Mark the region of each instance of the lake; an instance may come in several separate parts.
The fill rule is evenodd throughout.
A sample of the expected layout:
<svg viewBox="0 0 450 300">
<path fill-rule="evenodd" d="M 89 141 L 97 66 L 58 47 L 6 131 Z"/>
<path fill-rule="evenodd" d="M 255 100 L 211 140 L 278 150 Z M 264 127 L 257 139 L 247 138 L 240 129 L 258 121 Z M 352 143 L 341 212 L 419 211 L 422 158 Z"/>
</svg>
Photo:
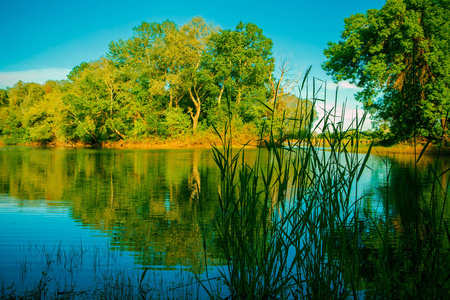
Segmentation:
<svg viewBox="0 0 450 300">
<path fill-rule="evenodd" d="M 152 276 L 155 287 L 173 291 L 170 287 L 195 282 L 195 276 L 205 279 L 207 267 L 210 277 L 218 276 L 217 268 L 223 261 L 214 225 L 214 221 L 219 211 L 218 192 L 220 173 L 215 163 L 210 149 L 146 150 L 47 149 L 20 147 L 2 147 L 0 152 L 0 279 L 4 289 L 21 291 L 38 282 L 47 284 L 43 287 L 57 289 L 62 293 L 73 287 L 91 288 L 94 278 L 105 278 L 117 273 L 137 282 L 144 276 Z M 410 204 L 411 199 L 420 199 L 424 212 L 428 210 L 433 173 L 427 167 L 436 160 L 432 157 L 423 157 L 416 165 L 414 155 L 379 156 L 371 155 L 355 191 L 360 214 L 360 241 L 363 251 L 360 274 L 362 281 L 371 282 L 375 280 L 373 257 L 380 247 L 378 235 L 382 226 L 390 226 L 389 244 L 396 260 L 405 246 L 398 236 L 412 224 L 420 224 L 419 216 Z M 440 208 L 437 215 L 430 211 L 433 222 L 447 222 L 450 217 L 449 205 L 441 197 L 433 205 Z M 437 169 L 441 173 L 450 166 L 449 159 L 440 159 Z M 259 150 L 246 150 L 246 158 L 253 162 Z M 441 184 L 446 187 L 448 174 L 443 174 Z M 204 245 L 208 246 L 208 255 L 205 261 Z M 207 296 L 196 290 L 197 297 Z M 185 295 L 191 292 L 183 289 Z"/>
</svg>

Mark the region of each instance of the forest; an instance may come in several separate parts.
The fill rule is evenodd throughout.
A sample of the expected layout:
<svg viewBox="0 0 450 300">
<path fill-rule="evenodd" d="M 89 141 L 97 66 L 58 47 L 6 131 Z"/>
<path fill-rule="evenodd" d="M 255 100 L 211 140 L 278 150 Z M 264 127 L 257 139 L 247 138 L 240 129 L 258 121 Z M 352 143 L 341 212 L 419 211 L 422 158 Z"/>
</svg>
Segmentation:
<svg viewBox="0 0 450 300">
<path fill-rule="evenodd" d="M 199 17 L 195 17 L 180 26 L 168 20 L 161 23 L 144 23 L 134 28 L 130 39 L 110 42 L 108 53 L 94 61 L 81 63 L 73 68 L 65 81 L 48 81 L 43 84 L 18 82 L 12 87 L 0 91 L 0 141 L 4 144 L 50 143 L 99 145 L 110 142 L 146 143 L 184 139 L 205 141 L 226 124 L 232 125 L 234 134 L 244 133 L 248 139 L 256 139 L 272 129 L 284 139 L 309 129 L 332 135 L 333 129 L 311 127 L 318 117 L 314 99 L 302 99 L 295 93 L 301 84 L 288 60 L 275 62 L 272 40 L 255 24 L 241 22 L 233 29 L 221 29 Z M 355 96 L 370 116 L 374 130 L 370 135 L 371 140 L 399 142 L 415 139 L 449 143 L 450 137 L 448 124 L 450 107 L 450 0 L 388 0 L 382 8 L 352 15 L 344 20 L 344 28 L 338 41 L 329 43 L 324 49 L 325 61 L 321 66 L 335 82 L 348 81 L 361 89 Z M 306 119 L 299 128 L 294 128 L 292 120 Z"/>
<path fill-rule="evenodd" d="M 263 132 L 267 117 L 275 116 L 273 125 L 285 135 L 294 129 L 289 128 L 289 120 L 299 113 L 298 107 L 312 108 L 312 101 L 300 99 L 291 93 L 294 81 L 287 79 L 288 68 L 287 63 L 282 64 L 280 79 L 274 76 L 275 61 L 272 51 L 273 43 L 256 25 L 240 23 L 232 30 L 220 30 L 200 17 L 195 17 L 181 27 L 168 20 L 161 23 L 143 23 L 133 29 L 133 34 L 129 39 L 110 42 L 108 53 L 95 61 L 83 62 L 72 69 L 66 80 L 58 81 L 48 81 L 43 84 L 18 82 L 12 87 L 0 91 L 0 137 L 4 144 L 48 143 L 71 144 L 80 143 L 98 145 L 108 142 L 147 142 L 151 140 L 165 141 L 184 138 L 201 139 L 224 126 L 225 122 L 231 123 L 235 131 L 256 137 Z"/>
</svg>

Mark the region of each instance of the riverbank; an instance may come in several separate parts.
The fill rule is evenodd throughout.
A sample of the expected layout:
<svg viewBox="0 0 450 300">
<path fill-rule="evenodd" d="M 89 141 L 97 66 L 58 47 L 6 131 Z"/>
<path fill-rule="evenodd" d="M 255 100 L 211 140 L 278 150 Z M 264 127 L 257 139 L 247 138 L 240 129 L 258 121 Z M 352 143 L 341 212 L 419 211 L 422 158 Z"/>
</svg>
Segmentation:
<svg viewBox="0 0 450 300">
<path fill-rule="evenodd" d="M 93 144 L 81 142 L 60 142 L 40 143 L 34 142 L 11 145 L 12 146 L 38 147 L 49 148 L 66 148 L 70 149 L 87 148 L 110 149 L 192 149 L 196 148 L 201 149 L 211 148 L 212 145 L 221 145 L 222 142 L 218 136 L 214 134 L 197 134 L 175 139 L 168 139 L 153 137 L 142 140 L 123 140 Z M 232 141 L 233 147 L 239 148 L 245 145 L 250 148 L 255 148 L 259 146 L 258 138 L 248 134 L 240 134 L 233 137 Z M 0 147 L 10 146 L 5 144 L 0 139 Z"/>
<path fill-rule="evenodd" d="M 403 143 L 398 143 L 387 146 L 376 143 L 372 145 L 371 153 L 377 155 L 411 154 L 415 154 L 419 155 L 423 150 L 425 146 L 426 148 L 424 154 L 432 155 L 437 154 L 446 155 L 450 155 L 450 146 L 443 146 L 435 145 L 431 143 L 428 145 L 424 142 L 414 144 L 413 141 L 409 143 L 405 142 Z M 359 153 L 367 153 L 367 152 L 371 146 L 372 141 L 366 140 L 359 141 L 357 149 L 349 140 L 345 140 L 340 143 L 347 146 L 348 150 L 352 144 L 352 149 L 356 150 Z M 322 147 L 326 149 L 331 149 L 330 143 L 328 141 L 321 139 L 315 139 L 311 142 L 318 147 Z M 285 143 L 285 145 L 295 145 L 295 140 L 290 141 Z"/>
<path fill-rule="evenodd" d="M 81 142 L 73 143 L 51 142 L 53 143 L 30 143 L 15 145 L 18 146 L 39 147 L 52 148 L 70 148 L 74 149 L 83 148 L 116 149 L 205 149 L 209 148 L 213 145 L 221 145 L 221 141 L 219 137 L 211 135 L 205 135 L 194 137 L 191 136 L 179 139 L 169 139 L 151 138 L 140 141 L 126 141 L 122 140 L 113 142 L 107 142 L 96 144 L 90 144 Z M 420 154 L 425 146 L 425 142 L 414 145 L 413 143 L 399 143 L 389 146 L 385 146 L 374 144 L 370 153 L 377 155 L 412 154 Z M 239 148 L 244 145 L 248 148 L 258 148 L 265 144 L 261 144 L 258 139 L 249 135 L 234 136 L 233 143 L 233 147 Z M 438 145 L 429 144 L 424 153 L 431 155 L 437 154 L 446 155 L 450 155 L 450 147 L 446 146 L 439 147 Z M 370 147 L 370 141 L 361 141 L 358 147 L 358 153 L 366 153 Z M 315 140 L 315 144 L 326 148 L 330 145 L 319 140 Z M 6 145 L 0 142 L 0 147 L 5 147 Z M 291 141 L 292 146 L 295 141 Z"/>
<path fill-rule="evenodd" d="M 425 144 L 416 144 L 418 145 L 410 144 L 404 144 L 400 143 L 389 146 L 374 145 L 372 148 L 371 153 L 380 155 L 411 154 L 415 154 L 420 155 L 425 147 Z M 429 144 L 425 149 L 424 154 L 431 155 L 450 155 L 450 147 L 446 146 L 441 146 Z M 358 147 L 358 152 L 362 153 L 366 153 L 370 147 L 367 143 L 366 145 L 362 145 Z"/>
</svg>

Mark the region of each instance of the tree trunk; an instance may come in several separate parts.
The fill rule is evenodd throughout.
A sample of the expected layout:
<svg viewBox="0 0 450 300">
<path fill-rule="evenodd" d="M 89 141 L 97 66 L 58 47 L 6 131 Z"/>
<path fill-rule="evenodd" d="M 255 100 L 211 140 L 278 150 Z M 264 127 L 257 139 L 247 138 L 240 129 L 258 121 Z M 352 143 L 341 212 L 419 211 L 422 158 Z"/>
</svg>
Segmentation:
<svg viewBox="0 0 450 300">
<path fill-rule="evenodd" d="M 223 86 L 220 91 L 218 99 L 218 105 L 220 108 L 221 102 L 221 100 L 224 89 L 224 86 Z"/>
<path fill-rule="evenodd" d="M 445 133 L 446 129 L 447 131 L 448 125 L 446 118 L 441 118 L 441 125 Z"/>
<path fill-rule="evenodd" d="M 194 103 L 195 109 L 195 115 L 190 109 L 189 112 L 193 122 L 193 131 L 195 132 L 197 127 L 198 121 L 200 115 L 201 109 L 201 102 L 198 96 L 199 95 L 194 96 L 191 89 L 189 89 L 189 93 L 192 101 Z"/>
<path fill-rule="evenodd" d="M 195 132 L 197 127 L 198 121 L 200 114 L 200 106 L 196 106 L 196 110 L 195 115 L 191 113 L 191 117 L 193 121 L 193 131 Z"/>
<path fill-rule="evenodd" d="M 239 89 L 238 92 L 238 94 L 236 98 L 236 104 L 239 105 L 241 99 L 242 93 L 241 94 L 241 89 Z"/>
</svg>

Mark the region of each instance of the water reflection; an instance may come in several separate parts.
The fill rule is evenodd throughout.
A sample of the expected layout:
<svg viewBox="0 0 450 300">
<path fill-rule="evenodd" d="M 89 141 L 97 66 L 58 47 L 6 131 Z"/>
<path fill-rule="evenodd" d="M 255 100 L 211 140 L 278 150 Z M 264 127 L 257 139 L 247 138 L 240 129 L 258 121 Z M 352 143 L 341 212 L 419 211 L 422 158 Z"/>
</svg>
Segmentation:
<svg viewBox="0 0 450 300">
<path fill-rule="evenodd" d="M 68 207 L 72 218 L 78 221 L 86 227 L 104 232 L 111 238 L 111 247 L 137 253 L 136 263 L 143 266 L 171 266 L 184 265 L 199 270 L 203 244 L 199 217 L 203 218 L 209 251 L 215 252 L 215 241 L 212 228 L 214 215 L 217 209 L 217 184 L 218 174 L 211 158 L 210 150 L 142 151 L 86 150 L 64 150 L 6 149 L 0 152 L 1 183 L 0 192 L 14 197 L 19 205 L 41 204 L 43 200 L 48 206 L 59 206 Z M 202 216 L 200 212 L 199 193 L 202 193 Z"/>
<path fill-rule="evenodd" d="M 368 290 L 367 295 L 374 298 L 388 296 L 396 298 L 402 298 L 419 294 L 421 289 L 428 291 L 433 290 L 433 285 L 447 281 L 440 277 L 438 269 L 449 269 L 450 265 L 446 255 L 450 248 L 447 229 L 450 218 L 449 206 L 446 202 L 446 195 L 449 190 L 447 170 L 450 166 L 449 158 L 424 157 L 416 163 L 417 157 L 413 155 L 398 155 L 394 158 L 386 157 L 372 159 L 372 175 L 365 191 L 367 195 L 361 203 L 362 219 L 360 223 L 360 237 L 362 244 L 359 255 L 361 261 L 360 268 L 360 275 L 364 283 L 363 288 Z M 384 290 L 387 294 L 379 293 Z"/>
<path fill-rule="evenodd" d="M 1 148 L 0 153 L 0 194 L 4 195 L 0 202 L 22 224 L 19 236 L 13 226 L 2 228 L 2 247 L 12 253 L 2 255 L 12 258 L 15 248 L 5 246 L 14 243 L 31 244 L 46 241 L 51 245 L 72 235 L 64 235 L 64 229 L 58 230 L 61 234 L 57 236 L 47 227 L 25 222 L 27 215 L 14 207 L 21 207 L 39 214 L 40 222 L 53 213 L 62 218 L 67 216 L 81 225 L 83 229 L 104 233 L 102 238 L 107 237 L 111 249 L 125 250 L 133 255 L 135 266 L 162 266 L 167 269 L 179 266 L 187 266 L 194 272 L 200 272 L 203 260 L 203 236 L 208 248 L 208 265 L 219 264 L 221 255 L 214 232 L 214 219 L 219 210 L 217 195 L 220 174 L 212 158 L 211 151 L 198 149 L 184 150 L 52 150 L 21 148 Z M 360 290 L 382 290 L 387 288 L 377 286 L 388 269 L 389 274 L 418 286 L 424 282 L 420 271 L 435 265 L 433 252 L 449 249 L 448 239 L 438 239 L 447 233 L 443 231 L 450 220 L 450 212 L 444 196 L 447 191 L 450 162 L 448 158 L 437 160 L 432 157 L 424 157 L 416 164 L 414 155 L 398 155 L 394 157 L 382 157 L 372 156 L 356 190 L 355 199 L 358 199 L 358 253 Z M 246 151 L 245 155 L 251 166 L 259 150 Z M 432 179 L 439 176 L 439 185 Z M 268 157 L 264 156 L 260 161 L 267 162 Z M 372 295 L 379 298 L 385 295 Z"/>
</svg>

